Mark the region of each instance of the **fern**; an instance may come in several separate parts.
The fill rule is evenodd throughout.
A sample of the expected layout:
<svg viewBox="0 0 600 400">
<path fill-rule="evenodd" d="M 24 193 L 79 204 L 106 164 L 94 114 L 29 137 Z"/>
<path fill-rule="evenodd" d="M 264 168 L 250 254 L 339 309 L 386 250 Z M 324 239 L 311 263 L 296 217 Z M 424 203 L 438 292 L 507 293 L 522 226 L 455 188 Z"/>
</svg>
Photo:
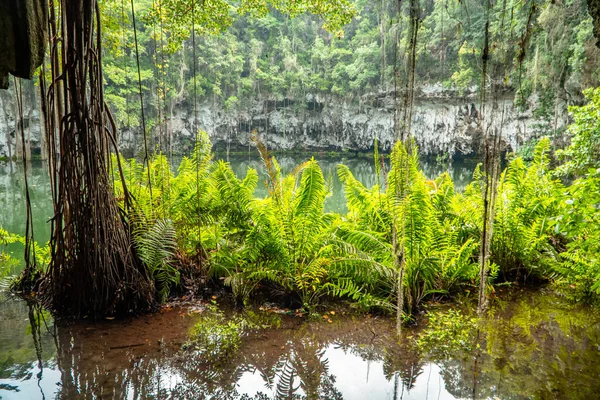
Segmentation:
<svg viewBox="0 0 600 400">
<path fill-rule="evenodd" d="M 550 144 L 548 140 L 541 140 L 535 150 L 533 163 L 528 167 L 521 158 L 513 159 L 501 177 L 499 187 L 499 200 L 496 207 L 494 239 L 492 243 L 492 261 L 498 265 L 503 277 L 510 278 L 516 275 L 524 277 L 533 276 L 540 277 L 547 276 L 549 271 L 555 268 L 558 258 L 549 242 L 550 228 L 548 221 L 555 214 L 554 195 L 561 187 L 560 183 L 552 180 L 547 171 L 549 161 L 547 154 Z"/>
<path fill-rule="evenodd" d="M 134 239 L 140 258 L 148 270 L 155 283 L 158 298 L 161 302 L 165 302 L 169 295 L 172 286 L 179 283 L 180 275 L 178 271 L 173 265 L 173 261 L 174 255 L 177 249 L 176 233 L 171 220 L 157 220 L 153 223 L 149 224 L 139 224 L 134 233 Z"/>
</svg>

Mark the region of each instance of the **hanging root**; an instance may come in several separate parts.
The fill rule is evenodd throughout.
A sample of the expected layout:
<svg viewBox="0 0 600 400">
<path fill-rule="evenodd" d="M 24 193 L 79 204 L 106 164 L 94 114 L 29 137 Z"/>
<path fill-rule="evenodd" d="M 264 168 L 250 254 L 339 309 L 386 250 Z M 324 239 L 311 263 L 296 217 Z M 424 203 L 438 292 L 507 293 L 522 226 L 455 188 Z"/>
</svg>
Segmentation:
<svg viewBox="0 0 600 400">
<path fill-rule="evenodd" d="M 484 136 L 484 183 L 482 195 L 483 199 L 483 211 L 481 241 L 479 260 L 480 266 L 479 277 L 478 312 L 480 316 L 486 311 L 488 303 L 487 290 L 489 275 L 491 255 L 491 245 L 493 237 L 495 210 L 500 167 L 502 137 L 503 113 L 499 123 L 493 121 L 492 115 L 497 112 L 499 88 L 496 80 L 491 79 L 490 89 L 492 96 L 492 108 L 490 114 L 486 114 L 486 93 L 488 78 L 488 67 L 491 60 L 490 49 L 490 23 L 488 14 L 490 7 L 489 1 L 486 5 L 486 18 L 484 46 L 482 56 L 481 110 L 480 115 Z M 491 72 L 497 76 L 495 69 Z"/>
<path fill-rule="evenodd" d="M 110 146 L 115 134 L 104 102 L 101 61 L 101 36 L 97 0 L 61 0 L 59 5 L 62 15 L 61 37 L 54 36 L 50 45 L 54 53 L 59 45 L 64 62 L 59 64 L 59 57 L 51 57 L 53 81 L 47 95 L 49 111 L 46 117 L 49 152 L 49 162 L 53 185 L 54 214 L 51 241 L 52 260 L 47 272 L 42 278 L 40 290 L 44 303 L 59 315 L 77 317 L 89 316 L 96 317 L 149 310 L 154 303 L 154 286 L 146 269 L 137 256 L 133 245 L 126 215 L 118 206 L 109 177 Z M 56 32 L 56 24 L 51 16 L 50 27 L 52 32 Z"/>
<path fill-rule="evenodd" d="M 36 286 L 36 282 L 39 277 L 39 273 L 36 262 L 35 253 L 32 208 L 29 190 L 28 175 L 28 165 L 29 161 L 27 157 L 23 116 L 23 99 L 21 82 L 14 78 L 15 85 L 15 93 L 19 117 L 19 124 L 21 132 L 21 144 L 23 149 L 22 158 L 24 177 L 26 208 L 26 220 L 25 243 L 24 259 L 25 263 L 25 268 L 17 280 L 11 285 L 13 290 L 21 292 L 30 292 L 34 290 Z"/>
</svg>

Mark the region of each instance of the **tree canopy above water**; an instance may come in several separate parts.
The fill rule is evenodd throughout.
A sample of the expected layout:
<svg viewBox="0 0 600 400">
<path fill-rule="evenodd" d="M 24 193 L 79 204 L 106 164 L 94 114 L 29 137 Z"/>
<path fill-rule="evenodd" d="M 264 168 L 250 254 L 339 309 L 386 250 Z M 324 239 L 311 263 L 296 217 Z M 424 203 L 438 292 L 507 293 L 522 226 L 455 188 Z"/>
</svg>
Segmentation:
<svg viewBox="0 0 600 400">
<path fill-rule="evenodd" d="M 372 1 L 280 1 L 242 2 L 208 1 L 212 8 L 191 7 L 196 3 L 168 0 L 150 2 L 137 0 L 134 6 L 139 9 L 138 32 L 142 78 L 151 126 L 159 127 L 175 107 L 189 107 L 192 98 L 216 105 L 226 112 L 249 111 L 256 101 L 297 101 L 296 108 L 310 107 L 304 101 L 307 97 L 335 98 L 345 102 L 377 101 L 374 93 L 390 93 L 394 87 L 396 57 L 401 78 L 406 74 L 406 50 L 409 45 L 408 2 L 399 3 L 390 0 Z M 597 61 L 600 54 L 593 33 L 593 23 L 584 0 L 566 2 L 509 0 L 492 4 L 489 14 L 481 1 L 436 0 L 421 2 L 415 70 L 418 86 L 429 85 L 459 95 L 471 93 L 481 84 L 482 54 L 486 15 L 490 21 L 491 53 L 504 70 L 496 78 L 507 91 L 517 91 L 516 103 L 522 110 L 531 109 L 535 115 L 553 121 L 557 112 L 565 112 L 565 105 L 583 101 L 583 89 L 599 84 L 600 72 Z M 129 11 L 116 1 L 106 0 L 101 3 L 104 20 L 107 95 L 121 126 L 135 128 L 140 125 L 136 87 L 137 79 L 131 16 Z M 195 46 L 191 41 L 192 25 L 196 30 Z M 337 34 L 340 26 L 345 22 L 343 38 Z M 196 90 L 191 80 L 195 70 L 197 79 Z M 297 15 L 300 11 L 315 15 Z"/>
<path fill-rule="evenodd" d="M 153 6 L 148 15 L 149 19 L 160 24 L 169 34 L 169 40 L 173 48 L 177 48 L 181 41 L 189 38 L 192 28 L 197 29 L 199 34 L 211 34 L 222 33 L 233 24 L 236 16 L 249 15 L 254 18 L 266 17 L 272 9 L 293 17 L 308 13 L 322 18 L 325 22 L 323 27 L 339 36 L 343 34 L 342 28 L 351 21 L 355 14 L 355 7 L 350 0 L 245 0 L 232 2 L 228 0 L 195 0 L 191 1 L 179 0 L 163 0 L 153 2 Z"/>
</svg>

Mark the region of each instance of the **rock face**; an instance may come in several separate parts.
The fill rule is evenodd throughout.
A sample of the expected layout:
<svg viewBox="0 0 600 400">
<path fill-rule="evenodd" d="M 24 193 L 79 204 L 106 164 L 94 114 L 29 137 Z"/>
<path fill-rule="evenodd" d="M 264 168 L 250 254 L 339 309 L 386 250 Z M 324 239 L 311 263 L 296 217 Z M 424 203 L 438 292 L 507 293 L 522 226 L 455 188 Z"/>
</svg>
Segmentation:
<svg viewBox="0 0 600 400">
<path fill-rule="evenodd" d="M 373 147 L 373 140 L 377 137 L 381 151 L 390 151 L 394 141 L 394 102 L 391 96 L 376 97 L 360 105 L 349 104 L 307 96 L 305 102 L 291 101 L 279 102 L 269 101 L 257 102 L 250 110 L 242 112 L 226 112 L 207 103 L 198 107 L 198 128 L 207 131 L 215 147 L 221 150 L 242 151 L 251 148 L 251 134 L 255 130 L 271 150 L 296 151 L 370 151 Z M 413 115 L 412 130 L 421 154 L 430 155 L 445 154 L 452 155 L 478 153 L 483 139 L 483 130 L 479 116 L 480 110 L 475 96 L 453 97 L 442 95 L 436 90 L 422 91 L 416 102 Z M 527 140 L 545 135 L 557 128 L 559 130 L 569 122 L 566 110 L 554 121 L 539 120 L 532 117 L 531 112 L 518 112 L 513 106 L 513 97 L 507 96 L 499 101 L 494 116 L 495 125 L 509 150 L 517 150 Z M 188 106 L 175 111 L 169 126 L 173 141 L 172 148 L 175 153 L 187 153 L 193 149 L 192 113 Z M 122 130 L 120 144 L 123 151 L 129 154 L 136 153 L 141 147 L 141 134 Z"/>
<path fill-rule="evenodd" d="M 31 149 L 31 154 L 35 156 L 42 156 L 42 143 L 41 139 L 43 134 L 40 118 L 40 114 L 38 110 L 33 110 L 23 116 L 23 122 L 25 134 L 26 142 L 29 141 Z M 15 132 L 15 120 L 13 116 L 8 117 L 6 121 L 1 120 L 5 118 L 0 111 L 0 157 L 6 157 L 9 155 L 8 146 L 8 141 L 13 145 L 10 154 L 14 155 L 17 154 L 16 146 L 21 146 L 20 137 L 20 129 L 19 127 L 18 142 Z M 6 134 L 10 135 L 10 139 L 7 141 Z"/>
<path fill-rule="evenodd" d="M 374 137 L 378 139 L 380 150 L 389 151 L 394 143 L 394 102 L 391 96 L 380 95 L 364 101 L 362 105 L 348 104 L 336 100 L 316 98 L 309 96 L 303 102 L 293 101 L 278 102 L 270 101 L 256 102 L 250 110 L 239 112 L 227 112 L 217 106 L 202 103 L 198 108 L 198 128 L 207 131 L 216 149 L 236 151 L 252 150 L 251 133 L 255 130 L 271 150 L 296 151 L 368 151 L 372 149 Z M 447 154 L 451 156 L 478 153 L 483 139 L 483 132 L 479 117 L 480 109 L 475 95 L 461 96 L 441 92 L 436 87 L 421 91 L 415 105 L 413 116 L 412 130 L 422 155 Z M 558 131 L 568 123 L 567 111 L 559 113 L 559 118 L 551 121 L 535 119 L 530 112 L 519 113 L 513 106 L 513 99 L 508 95 L 498 101 L 498 107 L 494 113 L 494 120 L 509 150 L 516 150 L 529 139 L 546 135 L 556 127 Z M 194 142 L 192 108 L 181 104 L 167 125 L 172 137 L 172 151 L 177 154 L 189 154 L 193 150 Z M 128 156 L 139 154 L 143 146 L 142 134 L 121 128 L 119 140 L 121 150 Z M 32 154 L 39 153 L 39 113 L 33 112 L 25 122 L 31 130 Z M 14 119 L 7 124 L 0 123 L 0 156 L 7 155 L 6 132 L 14 137 Z M 150 148 L 155 148 L 158 138 L 150 143 Z"/>
<path fill-rule="evenodd" d="M 6 89 L 8 85 L 8 73 L 22 78 L 31 79 L 36 68 L 40 66 L 44 58 L 47 39 L 48 1 L 40 0 L 0 0 L 0 89 Z"/>
</svg>

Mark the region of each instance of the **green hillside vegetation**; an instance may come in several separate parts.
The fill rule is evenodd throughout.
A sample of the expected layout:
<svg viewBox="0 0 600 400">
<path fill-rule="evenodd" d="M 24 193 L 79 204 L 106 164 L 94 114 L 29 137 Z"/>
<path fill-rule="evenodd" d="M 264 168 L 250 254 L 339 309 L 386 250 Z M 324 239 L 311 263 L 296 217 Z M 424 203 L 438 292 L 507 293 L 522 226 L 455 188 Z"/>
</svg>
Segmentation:
<svg viewBox="0 0 600 400">
<path fill-rule="evenodd" d="M 180 13 L 166 1 L 137 0 L 135 4 L 141 67 L 141 80 L 149 127 L 159 129 L 177 108 L 193 109 L 193 101 L 214 104 L 228 112 L 249 110 L 254 101 L 281 101 L 300 109 L 311 108 L 307 98 L 355 103 L 375 102 L 377 93 L 392 93 L 396 70 L 401 81 L 407 74 L 406 65 L 409 31 L 408 2 L 401 2 L 403 9 L 398 14 L 396 1 L 351 0 L 357 15 L 339 32 L 335 23 L 349 20 L 343 11 L 330 18 L 335 29 L 327 31 L 318 15 L 300 15 L 293 18 L 274 9 L 269 13 L 255 11 L 249 14 L 239 10 L 229 14 L 223 11 L 216 20 L 197 11 L 197 32 L 192 41 L 190 28 L 191 11 Z M 494 2 L 489 16 L 494 58 L 504 67 L 495 78 L 505 90 L 515 93 L 515 102 L 521 110 L 530 109 L 546 121 L 548 133 L 554 133 L 556 115 L 565 111 L 561 103 L 582 103 L 584 89 L 599 84 L 598 56 L 600 51 L 595 45 L 592 22 L 584 0 L 527 2 L 508 0 Z M 420 3 L 416 70 L 417 85 L 438 84 L 458 97 L 481 85 L 482 52 L 485 36 L 486 7 L 482 1 L 431 0 Z M 139 127 L 141 119 L 134 35 L 130 8 L 115 0 L 103 0 L 101 4 L 104 21 L 104 70 L 107 83 L 106 94 L 121 127 Z"/>
</svg>

